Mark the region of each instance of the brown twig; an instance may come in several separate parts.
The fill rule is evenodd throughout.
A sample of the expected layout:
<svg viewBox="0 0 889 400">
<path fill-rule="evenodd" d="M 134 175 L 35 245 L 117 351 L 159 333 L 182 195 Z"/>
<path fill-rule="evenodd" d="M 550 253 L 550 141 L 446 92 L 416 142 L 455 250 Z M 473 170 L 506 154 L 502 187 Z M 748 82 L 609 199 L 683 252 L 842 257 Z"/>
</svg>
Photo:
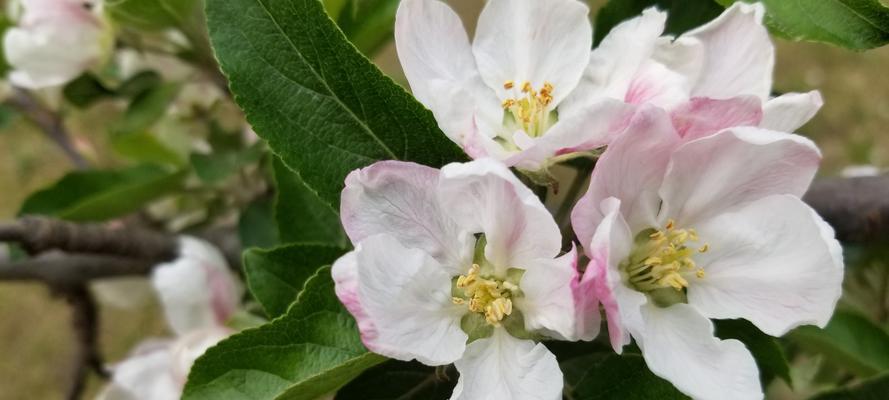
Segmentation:
<svg viewBox="0 0 889 400">
<path fill-rule="evenodd" d="M 835 230 L 838 239 L 845 243 L 885 243 L 889 238 L 889 175 L 878 176 L 845 178 L 828 178 L 817 180 L 804 197 L 805 201 L 815 209 Z"/>
<path fill-rule="evenodd" d="M 4 102 L 9 106 L 16 109 L 27 119 L 33 123 L 51 140 L 61 149 L 75 167 L 79 169 L 85 169 L 89 167 L 89 163 L 76 149 L 65 126 L 61 117 L 55 112 L 49 109 L 39 101 L 30 93 L 21 89 L 15 89 L 14 93 Z"/>
<path fill-rule="evenodd" d="M 118 277 L 147 275 L 158 261 L 138 259 L 118 256 L 71 254 L 41 256 L 16 262 L 6 263 L 0 263 L 0 281 L 26 281 L 41 282 L 53 287 L 69 287 L 87 283 L 97 279 L 101 279 Z"/>
<path fill-rule="evenodd" d="M 70 305 L 72 310 L 72 323 L 76 336 L 76 348 L 71 380 L 66 396 L 67 400 L 75 400 L 80 399 L 86 386 L 88 376 L 91 371 L 103 377 L 107 377 L 109 373 L 104 367 L 102 358 L 98 343 L 99 316 L 95 300 L 86 285 L 81 284 L 61 289 L 61 293 Z"/>
</svg>

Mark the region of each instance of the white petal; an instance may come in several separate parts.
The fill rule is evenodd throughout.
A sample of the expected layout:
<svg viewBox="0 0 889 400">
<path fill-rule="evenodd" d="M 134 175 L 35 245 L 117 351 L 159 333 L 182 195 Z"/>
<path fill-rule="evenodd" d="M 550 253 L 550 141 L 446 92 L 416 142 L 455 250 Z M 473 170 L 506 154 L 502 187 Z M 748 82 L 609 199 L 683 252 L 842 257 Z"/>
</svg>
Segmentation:
<svg viewBox="0 0 889 400">
<path fill-rule="evenodd" d="M 128 400 L 132 399 L 175 400 L 179 399 L 185 381 L 177 379 L 173 373 L 173 357 L 168 344 L 161 344 L 153 349 L 133 355 L 122 362 L 113 367 L 111 385 L 115 388 L 107 391 L 105 400 Z"/>
<path fill-rule="evenodd" d="M 690 84 L 689 80 L 683 75 L 671 70 L 663 64 L 651 61 L 644 63 L 632 80 L 622 100 L 632 104 L 652 104 L 666 109 L 670 109 L 683 102 L 689 98 Z"/>
<path fill-rule="evenodd" d="M 755 126 L 759 125 L 763 115 L 761 101 L 755 96 L 740 96 L 728 99 L 693 98 L 674 109 L 671 113 L 673 124 L 679 134 L 684 140 L 688 141 L 711 135 L 728 128 L 743 126 Z"/>
<path fill-rule="evenodd" d="M 821 156 L 815 144 L 801 136 L 746 127 L 729 130 L 687 143 L 674 152 L 660 191 L 663 205 L 660 215 L 662 219 L 673 218 L 683 227 L 691 227 L 698 221 L 773 194 L 790 194 L 801 196 L 809 186 L 820 162 Z"/>
<path fill-rule="evenodd" d="M 634 77 L 652 55 L 659 36 L 662 34 L 667 15 L 654 8 L 648 8 L 640 16 L 623 22 L 614 27 L 591 54 L 589 66 L 585 71 L 579 85 L 559 108 L 560 114 L 564 112 L 570 113 L 582 111 L 590 101 L 599 97 L 606 97 L 623 101 Z"/>
<path fill-rule="evenodd" d="M 512 337 L 503 329 L 495 329 L 493 336 L 475 341 L 468 345 L 464 357 L 454 363 L 460 375 L 450 400 L 557 400 L 562 399 L 563 377 L 555 357 L 544 345 L 528 340 L 522 340 Z"/>
<path fill-rule="evenodd" d="M 818 91 L 812 91 L 807 93 L 790 93 L 771 99 L 765 103 L 763 110 L 764 115 L 760 127 L 767 129 L 784 132 L 795 132 L 802 126 L 814 117 L 823 104 L 822 97 Z"/>
<path fill-rule="evenodd" d="M 530 331 L 542 330 L 546 332 L 555 332 L 554 337 L 571 340 L 575 335 L 575 313 L 574 298 L 571 286 L 577 276 L 576 268 L 577 258 L 576 250 L 572 249 L 569 253 L 555 259 L 543 259 L 531 260 L 521 266 L 525 271 L 520 284 L 524 297 L 515 298 L 515 307 L 522 312 L 526 329 Z"/>
<path fill-rule="evenodd" d="M 484 233 L 487 239 L 486 258 L 499 268 L 521 267 L 524 261 L 542 258 L 554 258 L 561 251 L 561 234 L 552 216 L 533 192 L 518 180 L 503 164 L 490 159 L 483 159 L 463 164 L 455 163 L 444 166 L 439 184 L 439 200 L 447 212 L 455 218 L 460 226 L 474 233 Z"/>
<path fill-rule="evenodd" d="M 743 318 L 752 322 L 767 334 L 779 337 L 798 325 L 811 324 L 823 327 L 829 320 L 840 295 L 843 276 L 842 250 L 831 229 L 812 209 L 796 197 L 785 195 L 778 195 L 764 198 L 736 211 L 718 216 L 698 227 L 699 236 L 710 245 L 710 251 L 696 257 L 697 264 L 707 272 L 703 279 L 694 279 L 688 290 L 689 301 L 707 317 L 720 319 Z"/>
<path fill-rule="evenodd" d="M 180 256 L 174 261 L 158 265 L 152 272 L 151 280 L 160 300 L 171 329 L 178 334 L 184 334 L 190 331 L 217 326 L 226 322 L 239 306 L 244 287 L 229 268 L 222 255 L 210 244 L 198 239 L 186 236 L 180 238 Z"/>
<path fill-rule="evenodd" d="M 712 323 L 687 304 L 677 304 L 662 309 L 652 305 L 643 308 L 644 332 L 632 332 L 642 350 L 646 363 L 652 372 L 669 381 L 679 390 L 695 399 L 720 399 L 733 400 L 762 399 L 758 368 L 752 356 L 742 343 L 736 340 L 720 340 L 714 336 Z"/>
<path fill-rule="evenodd" d="M 514 98 L 518 89 L 508 90 L 503 87 L 506 81 L 517 81 L 517 87 L 527 80 L 538 90 L 548 81 L 553 85 L 553 106 L 558 105 L 577 85 L 584 70 L 588 65 L 592 43 L 592 30 L 588 18 L 589 9 L 582 2 L 574 0 L 492 0 L 487 3 L 480 16 L 473 45 L 473 52 L 481 75 L 486 84 L 497 92 L 500 99 Z"/>
<path fill-rule="evenodd" d="M 640 110 L 633 118 L 628 128 L 615 139 L 598 162 L 593 172 L 588 192 L 580 199 L 572 212 L 572 224 L 581 244 L 589 244 L 598 225 L 604 217 L 600 208 L 602 201 L 610 197 L 621 199 L 622 212 L 633 232 L 655 225 L 659 201 L 657 189 L 662 179 L 672 149 L 679 145 L 680 138 L 673 128 L 669 116 L 662 110 L 652 107 L 647 107 Z"/>
<path fill-rule="evenodd" d="M 172 372 L 175 377 L 182 382 L 186 381 L 189 373 L 195 361 L 209 349 L 224 339 L 235 333 L 230 329 L 222 327 L 214 327 L 212 328 L 195 331 L 179 338 L 171 344 L 170 351 L 172 358 Z"/>
<path fill-rule="evenodd" d="M 436 0 L 405 0 L 400 3 L 396 16 L 395 35 L 398 56 L 415 97 L 432 111 L 443 131 L 455 142 L 462 145 L 469 134 L 474 128 L 473 116 L 485 123 L 482 128 L 499 124 L 503 114 L 500 101 L 492 90 L 485 85 L 478 72 L 466 32 L 458 16 L 445 4 Z"/>
<path fill-rule="evenodd" d="M 742 2 L 736 2 L 721 15 L 709 23 L 697 29 L 687 32 L 683 37 L 697 39 L 703 44 L 705 61 L 698 80 L 694 86 L 692 94 L 699 97 L 728 98 L 740 95 L 754 95 L 764 101 L 768 99 L 771 89 L 774 60 L 774 49 L 767 31 L 762 22 L 765 11 L 761 4 L 749 4 Z"/>
<path fill-rule="evenodd" d="M 440 172 L 435 169 L 417 164 L 395 161 L 383 161 L 353 172 L 346 179 L 346 186 L 341 195 L 341 218 L 346 231 L 353 243 L 358 243 L 367 237 L 383 233 L 393 236 L 405 247 L 421 249 L 435 258 L 454 275 L 465 272 L 465 268 L 471 261 L 474 239 L 469 232 L 457 226 L 453 218 L 445 214 L 438 200 L 436 191 Z"/>
<path fill-rule="evenodd" d="M 371 351 L 392 358 L 405 361 L 415 359 L 427 365 L 444 365 L 455 361 L 464 352 L 467 335 L 460 329 L 460 320 L 466 309 L 453 304 L 451 294 L 451 278 L 437 261 L 421 250 L 404 248 L 393 236 L 377 235 L 365 239 L 357 245 L 355 250 L 339 259 L 334 265 L 332 271 L 338 297 L 357 320 L 363 342 Z"/>
</svg>

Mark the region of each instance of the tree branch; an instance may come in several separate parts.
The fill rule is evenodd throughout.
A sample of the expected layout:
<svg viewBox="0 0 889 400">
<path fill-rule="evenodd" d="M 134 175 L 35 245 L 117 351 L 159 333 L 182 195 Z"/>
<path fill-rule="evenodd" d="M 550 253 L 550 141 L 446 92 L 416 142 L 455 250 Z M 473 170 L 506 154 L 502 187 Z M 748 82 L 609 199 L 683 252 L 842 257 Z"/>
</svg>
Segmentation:
<svg viewBox="0 0 889 400">
<path fill-rule="evenodd" d="M 803 199 L 816 210 L 835 230 L 838 239 L 845 243 L 866 243 L 885 242 L 889 237 L 889 175 L 878 176 L 843 178 L 826 178 L 817 180 L 806 194 Z"/>
<path fill-rule="evenodd" d="M 89 167 L 89 163 L 76 149 L 64 124 L 62 119 L 58 114 L 47 108 L 42 104 L 28 92 L 22 89 L 15 89 L 14 93 L 5 103 L 11 107 L 19 110 L 25 118 L 33 123 L 51 140 L 59 147 L 77 169 L 85 169 Z"/>
<path fill-rule="evenodd" d="M 41 256 L 11 263 L 0 263 L 0 281 L 32 281 L 44 283 L 54 288 L 63 288 L 80 285 L 99 279 L 129 276 L 147 275 L 158 261 L 115 256 L 70 254 L 56 255 Z"/>
<path fill-rule="evenodd" d="M 104 378 L 110 375 L 103 365 L 103 360 L 98 346 L 99 316 L 95 300 L 86 285 L 82 284 L 69 287 L 59 290 L 71 306 L 72 312 L 72 325 L 76 335 L 77 343 L 71 380 L 65 399 L 72 400 L 80 399 L 86 386 L 88 376 L 91 370 Z"/>
</svg>

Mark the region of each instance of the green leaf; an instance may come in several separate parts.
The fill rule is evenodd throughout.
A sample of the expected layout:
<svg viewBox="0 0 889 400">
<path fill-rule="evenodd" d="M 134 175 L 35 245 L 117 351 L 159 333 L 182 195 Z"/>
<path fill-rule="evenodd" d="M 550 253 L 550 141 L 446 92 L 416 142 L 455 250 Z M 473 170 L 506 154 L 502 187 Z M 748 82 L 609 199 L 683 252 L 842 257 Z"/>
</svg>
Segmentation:
<svg viewBox="0 0 889 400">
<path fill-rule="evenodd" d="M 745 320 L 715 320 L 717 336 L 723 339 L 736 339 L 742 342 L 752 354 L 760 371 L 760 379 L 763 385 L 766 385 L 776 377 L 780 378 L 790 385 L 792 385 L 789 365 L 783 350 L 777 341 L 772 337 L 763 333 L 753 324 Z"/>
<path fill-rule="evenodd" d="M 151 201 L 180 188 L 184 176 L 183 172 L 174 172 L 152 165 L 141 165 L 125 169 L 112 171 L 80 171 L 69 173 L 51 187 L 38 191 L 27 198 L 21 209 L 20 214 L 42 214 L 75 221 L 101 221 L 125 215 L 138 210 Z"/>
<path fill-rule="evenodd" d="M 85 108 L 102 99 L 114 96 L 114 91 L 108 88 L 91 73 L 86 73 L 65 85 L 63 89 L 63 94 L 66 100 L 78 108 Z"/>
<path fill-rule="evenodd" d="M 0 41 L 0 77 L 5 77 L 11 68 L 6 59 L 6 55 L 4 48 L 4 41 Z M 14 25 L 13 23 L 5 13 L 0 13 L 0 33 L 5 37 L 6 30 Z"/>
<path fill-rule="evenodd" d="M 105 0 L 105 7 L 110 16 L 121 24 L 147 30 L 159 30 L 183 26 L 200 8 L 202 1 L 198 0 Z"/>
<path fill-rule="evenodd" d="M 382 73 L 352 46 L 325 13 L 319 0 L 208 0 L 207 12 L 210 35 L 223 70 L 228 76 L 236 99 L 256 132 L 268 142 L 273 151 L 333 208 L 337 208 L 345 176 L 351 171 L 380 160 L 397 159 L 438 167 L 453 161 L 466 159 L 461 150 L 441 133 L 431 113 Z"/>
<path fill-rule="evenodd" d="M 299 175 L 289 169 L 276 157 L 274 161 L 275 180 L 277 185 L 277 193 L 275 203 L 275 216 L 281 241 L 285 243 L 292 242 L 314 242 L 327 243 L 343 248 L 347 246 L 347 238 L 341 226 L 338 212 L 333 209 L 319 198 L 302 180 Z"/>
<path fill-rule="evenodd" d="M 642 11 L 650 7 L 657 7 L 668 12 L 668 17 L 665 32 L 669 34 L 678 35 L 708 22 L 718 16 L 724 10 L 712 0 L 611 0 L 600 10 L 596 17 L 594 27 L 594 44 L 598 45 L 611 29 L 622 22 L 640 15 Z"/>
<path fill-rule="evenodd" d="M 588 357 L 589 365 L 585 374 L 574 387 L 572 399 L 579 400 L 640 400 L 657 399 L 661 400 L 688 399 L 668 382 L 656 376 L 648 370 L 642 357 L 638 355 L 624 355 L 610 354 L 606 356 L 592 355 Z"/>
<path fill-rule="evenodd" d="M 371 56 L 393 38 L 395 14 L 400 0 L 351 0 L 345 12 L 340 13 L 336 20 L 338 25 L 353 44 L 364 54 Z"/>
<path fill-rule="evenodd" d="M 264 248 L 268 247 L 272 247 L 278 244 L 279 240 L 273 213 L 273 203 L 271 198 L 262 197 L 252 202 L 251 202 L 241 214 L 238 225 L 239 237 L 243 248 L 260 247 Z"/>
<path fill-rule="evenodd" d="M 244 254 L 244 265 L 248 286 L 252 294 L 262 305 L 270 317 L 276 317 L 285 313 L 296 298 L 304 283 L 320 266 L 331 264 L 346 251 L 337 247 L 320 244 L 293 244 L 268 250 L 260 249 L 249 249 Z"/>
<path fill-rule="evenodd" d="M 241 170 L 244 166 L 258 162 L 266 152 L 263 143 L 258 143 L 248 148 L 229 151 L 224 151 L 205 154 L 201 154 L 195 153 L 191 155 L 191 162 L 198 177 L 204 182 L 208 184 L 217 184 Z"/>
<path fill-rule="evenodd" d="M 829 323 L 823 330 L 812 326 L 801 327 L 791 332 L 790 337 L 810 352 L 822 354 L 833 362 L 838 364 L 861 376 L 872 376 L 884 371 L 889 371 L 889 334 L 866 318 L 857 314 L 847 311 L 837 311 Z"/>
<path fill-rule="evenodd" d="M 145 132 L 133 133 L 111 135 L 111 144 L 113 149 L 119 154 L 131 160 L 139 162 L 163 164 L 167 164 L 179 167 L 184 166 L 185 162 L 183 156 L 163 142 L 153 134 Z"/>
<path fill-rule="evenodd" d="M 443 376 L 436 373 L 436 369 L 416 362 L 404 362 L 391 360 L 366 371 L 357 378 L 345 386 L 336 393 L 335 400 L 446 400 L 450 398 L 458 378 L 456 371 L 453 367 L 446 367 L 447 374 Z"/>
<path fill-rule="evenodd" d="M 148 130 L 159 120 L 164 116 L 171 103 L 175 100 L 178 95 L 181 88 L 179 84 L 170 82 L 153 87 L 134 97 L 121 119 L 116 122 L 112 128 L 113 134 L 126 134 L 144 132 Z"/>
<path fill-rule="evenodd" d="M 265 325 L 236 334 L 210 349 L 195 362 L 183 393 L 183 400 L 223 399 L 232 400 L 260 400 L 269 399 L 312 400 L 334 391 L 360 374 L 364 370 L 384 361 L 384 357 L 366 351 L 361 343 L 355 322 L 335 296 L 329 267 L 324 267 L 307 281 L 296 302 L 285 315 Z"/>
<path fill-rule="evenodd" d="M 848 388 L 842 388 L 826 392 L 815 396 L 810 400 L 885 400 L 889 391 L 889 375 L 882 375 L 865 381 Z"/>
<path fill-rule="evenodd" d="M 146 70 L 138 73 L 129 78 L 125 81 L 117 88 L 116 93 L 117 95 L 127 97 L 134 97 L 146 92 L 148 90 L 159 86 L 162 82 L 162 78 L 156 71 Z"/>
<path fill-rule="evenodd" d="M 889 43 L 889 9 L 876 0 L 755 0 L 763 3 L 767 10 L 766 23 L 773 32 L 790 39 L 799 41 L 803 40 L 828 43 L 855 50 L 864 50 L 879 47 Z M 721 5 L 728 6 L 739 0 L 717 0 Z"/>
</svg>

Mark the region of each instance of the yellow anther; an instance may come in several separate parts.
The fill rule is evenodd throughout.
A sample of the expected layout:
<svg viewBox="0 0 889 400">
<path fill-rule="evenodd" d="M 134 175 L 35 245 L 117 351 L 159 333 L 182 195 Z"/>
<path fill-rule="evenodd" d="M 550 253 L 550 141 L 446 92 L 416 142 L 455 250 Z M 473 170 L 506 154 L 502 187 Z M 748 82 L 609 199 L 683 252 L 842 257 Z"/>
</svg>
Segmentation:
<svg viewBox="0 0 889 400">
<path fill-rule="evenodd" d="M 697 250 L 699 251 L 697 252 L 702 253 L 706 253 L 709 249 L 709 244 L 705 244 Z"/>
<path fill-rule="evenodd" d="M 664 288 L 673 288 L 677 290 L 682 290 L 689 286 L 685 274 L 693 271 L 698 278 L 704 278 L 704 269 L 698 268 L 693 256 L 697 253 L 708 251 L 709 247 L 706 243 L 695 251 L 695 247 L 690 247 L 688 242 L 695 242 L 699 240 L 697 233 L 694 229 L 678 229 L 674 220 L 669 219 L 663 230 L 658 230 L 648 234 L 648 240 L 638 245 L 631 255 L 628 264 L 623 267 L 629 282 L 637 289 L 644 292 L 652 291 Z"/>
<path fill-rule="evenodd" d="M 453 304 L 460 305 L 466 304 L 465 303 L 465 299 L 457 297 L 453 297 L 452 300 Z"/>
<path fill-rule="evenodd" d="M 673 219 L 669 219 L 665 227 L 668 231 L 671 230 L 673 230 L 675 225 L 675 221 Z"/>
<path fill-rule="evenodd" d="M 525 81 L 522 86 L 522 92 L 525 93 L 529 93 L 533 91 L 533 87 L 532 87 L 530 82 L 529 81 Z"/>
<path fill-rule="evenodd" d="M 701 279 L 705 277 L 705 272 L 703 269 L 699 268 L 696 272 L 696 274 L 697 278 Z"/>
<path fill-rule="evenodd" d="M 480 276 L 480 265 L 474 264 L 466 275 L 459 276 L 456 281 L 456 287 L 462 290 L 463 297 L 452 297 L 452 303 L 459 305 L 466 305 L 469 311 L 484 315 L 487 322 L 498 327 L 501 320 L 512 313 L 511 295 L 520 288 L 516 284 L 503 280 Z"/>
<path fill-rule="evenodd" d="M 513 80 L 509 80 L 504 83 L 504 89 L 506 89 L 508 90 L 513 88 L 514 86 L 514 82 Z"/>
</svg>

